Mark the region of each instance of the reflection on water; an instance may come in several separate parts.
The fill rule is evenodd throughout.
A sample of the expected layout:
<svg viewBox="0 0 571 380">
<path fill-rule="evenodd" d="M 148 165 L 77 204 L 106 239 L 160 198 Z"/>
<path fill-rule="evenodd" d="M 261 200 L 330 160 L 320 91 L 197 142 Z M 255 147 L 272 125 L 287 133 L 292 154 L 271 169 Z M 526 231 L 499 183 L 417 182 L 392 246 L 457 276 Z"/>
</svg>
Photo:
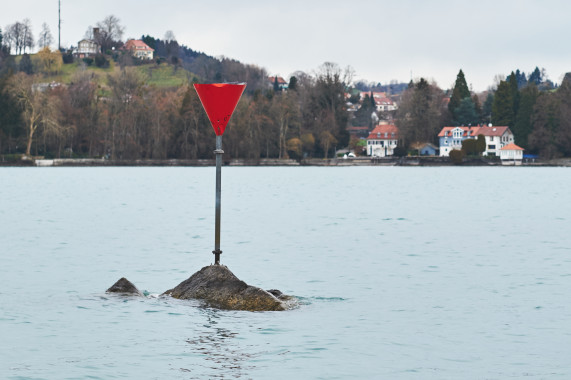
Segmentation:
<svg viewBox="0 0 571 380">
<path fill-rule="evenodd" d="M 229 329 L 219 326 L 220 318 L 220 311 L 207 308 L 203 308 L 203 313 L 206 318 L 206 322 L 201 330 L 196 331 L 196 337 L 188 338 L 186 341 L 189 345 L 192 354 L 203 357 L 204 361 L 199 375 L 190 379 L 204 379 L 204 369 L 210 370 L 208 376 L 211 378 L 226 378 L 230 372 L 233 378 L 243 378 L 256 367 L 245 363 L 260 354 L 251 354 L 243 347 L 239 344 L 238 333 L 229 330 Z M 194 372 L 192 368 L 180 368 L 184 372 Z"/>
</svg>

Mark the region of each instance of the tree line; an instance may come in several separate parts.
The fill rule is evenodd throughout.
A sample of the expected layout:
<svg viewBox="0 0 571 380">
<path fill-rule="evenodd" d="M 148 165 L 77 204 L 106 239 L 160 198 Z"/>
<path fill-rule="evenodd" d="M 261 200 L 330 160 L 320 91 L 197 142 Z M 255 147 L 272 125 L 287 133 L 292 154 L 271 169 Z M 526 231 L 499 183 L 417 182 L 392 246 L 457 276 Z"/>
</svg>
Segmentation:
<svg viewBox="0 0 571 380">
<path fill-rule="evenodd" d="M 159 88 L 147 85 L 146 79 L 135 67 L 125 66 L 120 70 L 107 76 L 103 96 L 100 83 L 89 70 L 78 70 L 68 85 L 48 83 L 42 75 L 6 70 L 0 77 L 0 153 L 50 157 L 107 157 L 111 159 L 195 159 L 212 158 L 213 131 L 191 82 L 199 82 L 195 76 L 188 84 L 174 88 Z M 270 87 L 244 94 L 225 133 L 224 146 L 227 158 L 274 158 L 331 157 L 336 147 L 347 146 L 349 139 L 346 131 L 347 117 L 344 100 L 345 83 L 344 71 L 334 64 L 326 63 L 313 75 L 301 73 L 290 79 L 291 88 L 287 91 L 276 91 Z"/>
</svg>

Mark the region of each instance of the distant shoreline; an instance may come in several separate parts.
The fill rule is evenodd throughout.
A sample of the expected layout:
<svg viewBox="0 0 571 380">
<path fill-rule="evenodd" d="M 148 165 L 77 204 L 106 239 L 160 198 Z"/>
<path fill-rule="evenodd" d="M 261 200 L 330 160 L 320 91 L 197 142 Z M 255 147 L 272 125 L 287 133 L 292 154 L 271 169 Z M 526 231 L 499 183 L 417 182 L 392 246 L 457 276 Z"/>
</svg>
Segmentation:
<svg viewBox="0 0 571 380">
<path fill-rule="evenodd" d="M 407 156 L 409 157 L 372 158 L 368 157 L 346 158 L 334 158 L 328 159 L 312 158 L 299 161 L 291 159 L 229 159 L 224 161 L 224 166 L 312 166 L 335 167 L 362 166 L 456 166 L 446 157 L 427 157 Z M 0 160 L 0 166 L 9 167 L 170 167 L 176 166 L 191 167 L 204 167 L 215 166 L 215 159 L 188 159 L 152 160 L 115 160 L 93 159 L 37 159 L 37 160 L 9 162 Z M 558 166 L 571 167 L 571 158 L 564 159 L 524 161 L 521 167 L 554 167 Z M 461 166 L 514 166 L 512 165 L 504 165 L 498 160 L 492 160 L 484 158 L 465 159 Z"/>
</svg>

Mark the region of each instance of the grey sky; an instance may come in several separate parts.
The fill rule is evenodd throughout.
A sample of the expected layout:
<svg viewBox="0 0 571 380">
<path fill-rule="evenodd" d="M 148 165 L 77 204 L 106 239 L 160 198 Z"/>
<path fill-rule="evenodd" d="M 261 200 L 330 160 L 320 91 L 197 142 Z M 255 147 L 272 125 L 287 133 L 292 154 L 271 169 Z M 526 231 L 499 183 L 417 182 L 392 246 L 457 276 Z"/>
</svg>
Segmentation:
<svg viewBox="0 0 571 380">
<path fill-rule="evenodd" d="M 559 83 L 565 72 L 571 71 L 571 49 L 567 46 L 571 28 L 568 18 L 571 13 L 571 2 L 560 0 L 482 0 L 478 1 L 446 0 L 421 1 L 403 0 L 351 0 L 299 0 L 277 1 L 265 0 L 221 1 L 147 0 L 62 0 L 62 46 L 75 45 L 83 36 L 87 28 L 111 14 L 117 16 L 125 27 L 125 37 L 139 38 L 143 33 L 162 38 L 167 30 L 172 30 L 180 43 L 213 56 L 222 55 L 266 68 L 270 74 L 279 74 L 287 79 L 296 70 L 311 72 L 327 61 L 334 62 L 343 67 L 350 65 L 355 70 L 356 78 L 384 83 L 394 80 L 408 82 L 412 76 L 433 79 L 443 88 L 451 87 L 460 68 L 464 70 L 468 82 L 478 92 L 493 84 L 495 74 L 507 74 L 517 68 L 528 73 L 536 67 L 545 68 L 550 79 Z M 0 15 L 0 28 L 28 17 L 32 22 L 36 38 L 43 22 L 47 22 L 57 42 L 57 0 L 5 0 Z"/>
</svg>

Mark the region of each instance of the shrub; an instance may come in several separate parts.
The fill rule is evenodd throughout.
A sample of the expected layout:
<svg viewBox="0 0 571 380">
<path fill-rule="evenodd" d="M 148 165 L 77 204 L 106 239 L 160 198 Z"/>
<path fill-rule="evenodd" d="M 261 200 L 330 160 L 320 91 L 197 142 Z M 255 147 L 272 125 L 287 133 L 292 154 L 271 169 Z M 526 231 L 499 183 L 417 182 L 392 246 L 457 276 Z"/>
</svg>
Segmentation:
<svg viewBox="0 0 571 380">
<path fill-rule="evenodd" d="M 88 57 L 84 58 L 83 57 L 83 61 L 87 66 L 91 66 L 93 62 L 93 59 Z"/>
<path fill-rule="evenodd" d="M 66 52 L 66 53 L 62 55 L 62 59 L 64 64 L 72 64 L 74 61 L 74 57 L 72 53 L 70 52 Z"/>
<path fill-rule="evenodd" d="M 471 156 L 478 155 L 478 144 L 477 140 L 473 139 L 466 139 L 462 141 L 462 151 L 466 154 L 464 155 Z"/>
<path fill-rule="evenodd" d="M 102 54 L 97 54 L 95 57 L 95 65 L 100 68 L 105 68 L 109 67 L 109 62 L 106 57 Z"/>
<path fill-rule="evenodd" d="M 464 151 L 462 150 L 455 150 L 457 149 L 453 150 L 449 153 L 449 157 L 451 161 L 454 165 L 460 165 L 465 155 Z"/>
<path fill-rule="evenodd" d="M 400 146 L 397 146 L 393 151 L 393 155 L 397 157 L 402 157 L 406 156 L 407 152 L 406 149 Z"/>
</svg>

